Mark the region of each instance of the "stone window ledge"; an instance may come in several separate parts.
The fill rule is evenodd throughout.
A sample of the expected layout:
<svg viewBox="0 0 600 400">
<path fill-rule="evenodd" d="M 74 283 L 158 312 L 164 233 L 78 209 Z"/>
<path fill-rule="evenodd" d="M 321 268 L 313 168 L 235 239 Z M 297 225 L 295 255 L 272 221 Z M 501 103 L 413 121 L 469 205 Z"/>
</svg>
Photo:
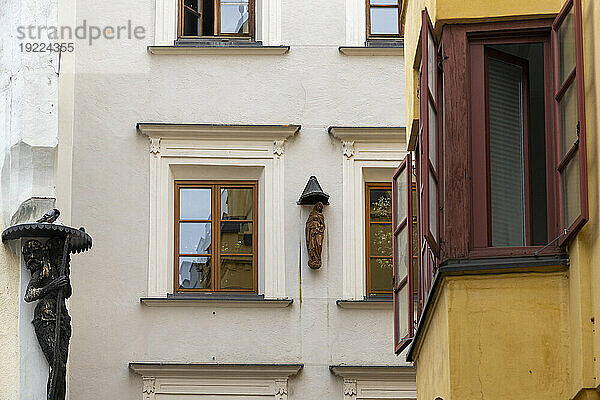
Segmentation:
<svg viewBox="0 0 600 400">
<path fill-rule="evenodd" d="M 363 300 L 337 300 L 336 303 L 340 308 L 349 309 L 367 309 L 371 310 L 376 309 L 382 309 L 389 310 L 393 309 L 393 301 L 392 297 L 383 297 L 381 298 L 366 298 Z"/>
<path fill-rule="evenodd" d="M 151 54 L 158 55 L 283 55 L 289 52 L 291 46 L 273 46 L 251 45 L 246 44 L 242 45 L 234 45 L 220 46 L 203 44 L 201 45 L 187 45 L 165 46 L 148 46 L 148 50 Z"/>
<path fill-rule="evenodd" d="M 379 44 L 379 43 L 368 42 L 365 46 L 341 46 L 338 48 L 340 53 L 349 56 L 404 56 L 404 47 L 402 41 L 392 43 L 388 42 Z"/>
<path fill-rule="evenodd" d="M 167 295 L 167 297 L 145 297 L 140 299 L 141 303 L 149 307 L 176 307 L 180 306 L 189 307 L 219 307 L 242 308 L 285 308 L 289 306 L 293 303 L 293 299 L 289 298 L 279 299 L 265 299 L 263 295 L 247 294 L 249 295 L 221 294 L 215 294 L 195 293 L 193 294 L 183 294 Z"/>
</svg>

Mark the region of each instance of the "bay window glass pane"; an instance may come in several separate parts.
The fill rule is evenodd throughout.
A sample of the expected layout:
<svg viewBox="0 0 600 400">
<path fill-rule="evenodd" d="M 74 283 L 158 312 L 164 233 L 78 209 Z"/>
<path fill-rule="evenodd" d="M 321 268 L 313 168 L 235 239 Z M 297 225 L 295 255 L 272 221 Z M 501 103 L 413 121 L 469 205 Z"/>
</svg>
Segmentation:
<svg viewBox="0 0 600 400">
<path fill-rule="evenodd" d="M 409 245 L 407 235 L 408 230 L 406 226 L 398 233 L 395 239 L 397 248 L 396 259 L 396 281 L 398 284 L 406 277 L 407 273 L 407 261 L 408 263 L 407 254 Z"/>
<path fill-rule="evenodd" d="M 211 232 L 211 223 L 185 223 L 181 222 L 179 226 L 179 254 L 211 254 L 211 243 L 212 239 Z"/>
<path fill-rule="evenodd" d="M 408 335 L 408 324 L 409 320 L 408 315 L 408 285 L 404 285 L 395 295 L 396 309 L 397 310 L 396 317 L 397 320 L 395 325 L 396 327 L 396 333 L 398 340 L 402 340 L 404 338 Z"/>
<path fill-rule="evenodd" d="M 252 290 L 253 286 L 253 261 L 252 256 L 221 256 L 220 263 L 220 279 L 221 289 L 230 290 L 241 290 L 245 291 Z"/>
<path fill-rule="evenodd" d="M 224 254 L 253 254 L 253 223 L 245 222 L 221 222 L 220 243 L 220 251 Z"/>
<path fill-rule="evenodd" d="M 431 163 L 437 172 L 437 140 L 436 142 L 437 134 L 437 115 L 430 100 L 429 104 L 428 117 L 429 124 L 428 129 L 428 142 L 429 158 Z"/>
<path fill-rule="evenodd" d="M 370 258 L 370 279 L 371 291 L 380 292 L 389 292 L 388 295 L 391 295 L 392 286 L 393 266 L 391 258 Z"/>
<path fill-rule="evenodd" d="M 211 257 L 179 257 L 179 288 L 188 289 L 210 289 L 211 285 Z"/>
<path fill-rule="evenodd" d="M 558 31 L 559 53 L 558 68 L 559 88 L 575 67 L 575 41 L 574 34 L 575 30 L 574 23 L 574 11 L 572 6 L 570 11 L 566 16 Z"/>
<path fill-rule="evenodd" d="M 221 0 L 221 33 L 245 34 L 249 34 L 249 12 L 248 1 L 240 0 Z"/>
<path fill-rule="evenodd" d="M 492 246 L 525 246 L 525 178 L 523 139 L 523 71 L 521 66 L 492 58 L 488 58 L 489 131 L 491 215 L 492 223 Z"/>
<path fill-rule="evenodd" d="M 370 189 L 369 198 L 370 202 L 369 207 L 370 219 L 371 221 L 386 222 L 391 222 L 392 213 L 391 206 L 391 190 L 387 189 Z"/>
<path fill-rule="evenodd" d="M 396 195 L 395 193 L 396 201 L 396 227 L 400 225 L 407 215 L 407 192 L 408 188 L 406 186 L 406 175 L 410 166 L 407 165 L 407 167 L 401 171 L 395 179 L 396 189 Z"/>
<path fill-rule="evenodd" d="M 428 79 L 428 87 L 432 95 L 435 99 L 436 93 L 436 89 L 437 81 L 436 83 L 437 69 L 437 51 L 435 43 L 432 34 L 428 31 L 427 65 L 428 71 L 427 77 Z"/>
<path fill-rule="evenodd" d="M 380 34 L 399 34 L 399 29 L 398 8 L 390 8 L 370 7 L 370 14 L 371 34 L 377 35 Z"/>
<path fill-rule="evenodd" d="M 437 198 L 437 184 L 433 175 L 431 171 L 429 173 L 429 188 L 428 186 L 429 194 L 429 229 L 434 238 L 437 242 L 438 211 Z"/>
<path fill-rule="evenodd" d="M 226 220 L 251 220 L 253 217 L 252 213 L 253 207 L 253 188 L 221 188 L 221 199 L 220 203 L 221 209 L 221 219 Z"/>
<path fill-rule="evenodd" d="M 578 119 L 577 110 L 577 91 L 575 82 L 573 82 L 566 91 L 561 99 L 559 104 L 560 108 L 560 126 L 561 130 L 560 135 L 560 157 L 562 159 L 575 143 L 578 139 L 577 132 L 577 123 Z"/>
<path fill-rule="evenodd" d="M 378 224 L 370 223 L 370 256 L 383 256 L 392 257 L 392 229 L 391 224 Z"/>
<path fill-rule="evenodd" d="M 563 195 L 563 220 L 564 218 L 563 228 L 568 228 L 577 218 L 581 213 L 580 190 L 579 157 L 579 150 L 565 167 L 561 175 Z"/>
<path fill-rule="evenodd" d="M 211 188 L 181 188 L 179 192 L 180 201 L 179 218 L 182 220 L 211 220 Z"/>
</svg>

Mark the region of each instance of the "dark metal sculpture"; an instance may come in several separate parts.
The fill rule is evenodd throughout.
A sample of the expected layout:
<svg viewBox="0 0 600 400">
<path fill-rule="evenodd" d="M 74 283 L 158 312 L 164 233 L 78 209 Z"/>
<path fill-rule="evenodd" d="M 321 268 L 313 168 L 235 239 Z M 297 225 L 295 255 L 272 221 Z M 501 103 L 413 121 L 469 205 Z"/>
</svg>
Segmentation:
<svg viewBox="0 0 600 400">
<path fill-rule="evenodd" d="M 23 299 L 27 302 L 38 301 L 34 311 L 33 325 L 40 346 L 50 368 L 47 386 L 47 400 L 64 400 L 66 393 L 66 370 L 69 342 L 71 335 L 71 320 L 64 301 L 72 295 L 70 280 L 70 253 L 85 251 L 91 247 L 91 238 L 82 228 L 76 229 L 61 225 L 52 224 L 59 215 L 58 210 L 50 210 L 42 219 L 51 223 L 31 223 L 15 225 L 5 230 L 2 234 L 3 241 L 24 238 L 29 238 L 22 245 L 23 259 L 32 276 Z"/>
<path fill-rule="evenodd" d="M 319 202 L 323 203 L 323 205 L 329 205 L 329 194 L 324 193 L 316 177 L 311 175 L 297 203 L 299 205 L 313 205 Z"/>
<path fill-rule="evenodd" d="M 307 220 L 305 229 L 306 239 L 306 243 L 309 257 L 308 264 L 311 269 L 319 269 L 322 265 L 322 249 L 324 238 L 325 229 L 326 227 L 323 212 L 323 203 L 317 201 Z"/>
</svg>

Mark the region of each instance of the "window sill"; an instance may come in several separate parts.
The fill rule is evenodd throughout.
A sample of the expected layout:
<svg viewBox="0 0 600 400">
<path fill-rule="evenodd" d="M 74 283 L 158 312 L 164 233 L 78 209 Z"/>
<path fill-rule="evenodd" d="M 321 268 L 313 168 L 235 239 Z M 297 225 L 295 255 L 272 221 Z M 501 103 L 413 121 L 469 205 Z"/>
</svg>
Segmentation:
<svg viewBox="0 0 600 400">
<path fill-rule="evenodd" d="M 367 309 L 371 310 L 376 309 L 393 309 L 393 301 L 392 297 L 383 297 L 381 298 L 367 298 L 363 300 L 337 300 L 336 303 L 340 308 L 347 309 Z"/>
<path fill-rule="evenodd" d="M 291 46 L 273 46 L 251 45 L 239 45 L 234 45 L 221 46 L 209 45 L 188 45 L 166 46 L 148 46 L 148 50 L 151 54 L 158 55 L 283 55 L 289 52 Z"/>
<path fill-rule="evenodd" d="M 402 40 L 384 41 L 370 40 L 363 46 L 339 46 L 339 52 L 348 56 L 404 56 L 404 44 Z"/>
<path fill-rule="evenodd" d="M 289 306 L 293 303 L 293 299 L 288 298 L 282 299 L 265 299 L 263 295 L 247 294 L 249 295 L 229 294 L 215 294 L 195 293 L 193 294 L 181 294 L 169 295 L 166 297 L 148 297 L 139 299 L 141 303 L 149 307 L 176 307 L 180 306 L 187 307 L 221 307 L 244 308 L 284 308 Z"/>
</svg>

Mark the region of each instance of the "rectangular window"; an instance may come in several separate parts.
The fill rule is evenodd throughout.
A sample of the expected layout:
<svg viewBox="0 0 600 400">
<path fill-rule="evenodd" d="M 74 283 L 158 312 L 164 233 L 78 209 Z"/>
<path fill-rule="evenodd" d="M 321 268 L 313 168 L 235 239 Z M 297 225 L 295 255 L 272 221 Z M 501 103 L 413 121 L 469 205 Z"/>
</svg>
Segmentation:
<svg viewBox="0 0 600 400">
<path fill-rule="evenodd" d="M 257 185 L 256 181 L 242 182 L 237 181 L 227 182 L 205 182 L 175 181 L 175 292 L 202 291 L 257 292 Z"/>
<path fill-rule="evenodd" d="M 367 12 L 367 38 L 373 39 L 380 38 L 399 38 L 401 33 L 400 26 L 400 20 L 401 0 L 367 0 L 367 4 L 366 8 Z"/>
<path fill-rule="evenodd" d="M 179 19 L 179 38 L 218 37 L 222 36 L 227 37 L 233 37 L 248 38 L 253 37 L 254 29 L 254 0 L 180 0 Z"/>
<path fill-rule="evenodd" d="M 386 295 L 390 296 L 392 293 L 392 277 L 393 273 L 392 256 L 392 190 L 391 183 L 366 183 L 366 225 L 365 229 L 366 235 L 366 254 L 367 296 L 380 295 Z"/>
</svg>

